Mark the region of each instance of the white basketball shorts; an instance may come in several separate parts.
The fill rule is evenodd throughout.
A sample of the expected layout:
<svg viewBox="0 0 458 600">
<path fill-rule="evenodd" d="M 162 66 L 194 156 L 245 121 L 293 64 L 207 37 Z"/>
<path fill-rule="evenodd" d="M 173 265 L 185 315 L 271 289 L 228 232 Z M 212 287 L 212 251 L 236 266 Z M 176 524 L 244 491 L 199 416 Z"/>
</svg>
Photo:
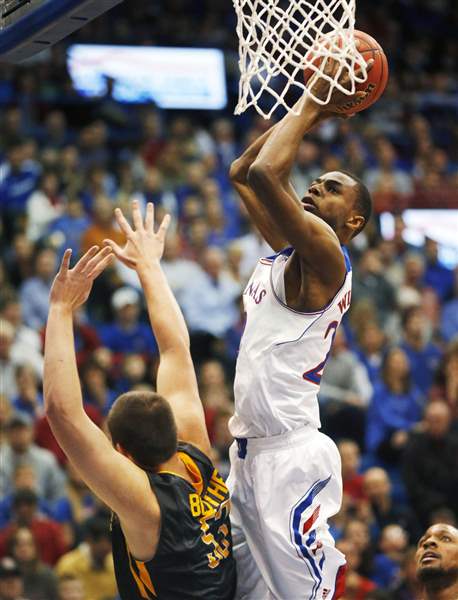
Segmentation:
<svg viewBox="0 0 458 600">
<path fill-rule="evenodd" d="M 253 438 L 236 440 L 230 449 L 231 469 L 228 484 L 232 497 L 231 517 L 234 553 L 236 559 L 238 580 L 236 600 L 335 600 L 343 594 L 345 565 L 344 555 L 336 549 L 326 521 L 340 510 L 342 496 L 341 465 L 337 447 L 331 439 L 314 428 L 304 427 L 297 430 L 269 438 Z"/>
</svg>

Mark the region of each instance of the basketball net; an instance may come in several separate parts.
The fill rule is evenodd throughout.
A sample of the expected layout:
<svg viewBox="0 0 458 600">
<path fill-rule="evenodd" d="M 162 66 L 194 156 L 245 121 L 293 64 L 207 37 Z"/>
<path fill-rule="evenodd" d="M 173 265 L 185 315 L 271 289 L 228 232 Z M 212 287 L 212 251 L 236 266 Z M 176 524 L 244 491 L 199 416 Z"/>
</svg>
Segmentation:
<svg viewBox="0 0 458 600">
<path fill-rule="evenodd" d="M 355 23 L 355 0 L 233 0 L 238 20 L 237 27 L 239 42 L 239 65 L 241 74 L 239 86 L 239 100 L 234 112 L 239 115 L 252 105 L 265 118 L 269 118 L 280 105 L 290 112 L 294 112 L 288 103 L 288 92 L 295 87 L 305 92 L 319 104 L 324 106 L 328 103 L 335 88 L 347 95 L 355 94 L 357 84 L 366 80 L 367 74 L 364 61 L 357 49 L 353 35 Z M 327 96 L 323 99 L 315 96 L 304 81 L 304 72 L 307 68 L 313 76 L 309 78 L 309 83 L 317 77 L 327 80 L 329 84 Z M 338 68 L 334 75 L 330 76 L 324 72 L 328 59 L 337 60 Z M 349 72 L 349 86 L 344 88 L 338 81 L 345 69 Z M 361 66 L 361 72 L 355 76 L 355 66 Z"/>
</svg>

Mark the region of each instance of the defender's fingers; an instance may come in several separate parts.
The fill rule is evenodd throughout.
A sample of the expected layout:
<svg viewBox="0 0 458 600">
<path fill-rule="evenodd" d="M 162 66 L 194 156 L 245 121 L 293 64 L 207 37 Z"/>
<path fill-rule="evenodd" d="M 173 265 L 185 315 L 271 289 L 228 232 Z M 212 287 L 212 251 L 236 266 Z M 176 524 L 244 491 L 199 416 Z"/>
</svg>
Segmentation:
<svg viewBox="0 0 458 600">
<path fill-rule="evenodd" d="M 169 214 L 166 214 L 164 217 L 157 233 L 158 236 L 161 241 L 164 240 L 171 221 L 171 218 Z"/>
<path fill-rule="evenodd" d="M 72 249 L 66 249 L 63 256 L 59 270 L 58 275 L 67 273 L 69 269 L 72 252 Z"/>
<path fill-rule="evenodd" d="M 143 221 L 138 201 L 134 200 L 132 203 L 132 212 L 133 222 L 136 230 L 141 232 L 144 228 Z"/>
<path fill-rule="evenodd" d="M 110 239 L 104 239 L 104 241 L 103 242 L 105 246 L 110 248 L 115 256 L 118 257 L 122 254 L 123 250 L 117 243 Z"/>
<path fill-rule="evenodd" d="M 134 232 L 124 216 L 121 210 L 122 209 L 116 208 L 114 212 L 115 212 L 115 217 L 118 224 L 121 230 L 126 236 L 127 237 Z"/>
<path fill-rule="evenodd" d="M 146 206 L 145 228 L 149 231 L 153 231 L 154 227 L 154 204 L 150 202 L 148 202 Z"/>
<path fill-rule="evenodd" d="M 99 247 L 95 245 L 90 248 L 77 263 L 74 268 L 75 273 L 76 272 L 83 272 L 86 267 L 89 261 L 96 255 L 99 250 Z"/>
<path fill-rule="evenodd" d="M 99 276 L 112 261 L 114 257 L 114 256 L 112 252 L 111 252 L 107 255 L 103 257 L 98 263 L 91 271 L 88 276 L 89 278 L 94 279 Z"/>
<path fill-rule="evenodd" d="M 373 67 L 375 63 L 375 60 L 373 59 L 369 59 L 366 64 L 365 66 L 367 74 L 368 73 L 369 73 Z M 363 69 L 364 68 L 360 67 L 355 71 L 355 76 L 359 77 L 363 75 Z"/>
<path fill-rule="evenodd" d="M 104 246 L 87 264 L 84 273 L 90 273 L 96 268 L 98 264 L 102 261 L 108 256 L 112 255 L 112 249 L 108 246 Z"/>
</svg>

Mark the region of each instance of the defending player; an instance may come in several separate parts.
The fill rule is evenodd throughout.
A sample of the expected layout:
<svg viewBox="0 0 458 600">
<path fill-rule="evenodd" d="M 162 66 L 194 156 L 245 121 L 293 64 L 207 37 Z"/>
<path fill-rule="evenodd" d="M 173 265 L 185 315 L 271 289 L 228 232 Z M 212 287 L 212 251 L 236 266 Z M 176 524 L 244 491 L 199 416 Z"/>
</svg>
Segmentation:
<svg viewBox="0 0 458 600">
<path fill-rule="evenodd" d="M 342 495 L 341 469 L 338 451 L 333 441 L 318 431 L 320 424 L 317 395 L 322 374 L 336 330 L 349 306 L 351 297 L 351 266 L 345 245 L 363 229 L 371 214 L 371 197 L 362 181 L 343 171 L 325 173 L 313 182 L 305 195 L 299 198 L 288 181 L 302 137 L 320 121 L 338 112 L 339 106 L 349 102 L 349 97 L 335 91 L 329 105 L 321 107 L 304 96 L 298 103 L 299 115 L 289 114 L 262 136 L 231 166 L 231 178 L 256 225 L 277 254 L 260 261 L 243 294 L 247 320 L 238 356 L 235 384 L 235 414 L 229 425 L 237 443 L 231 448 L 231 473 L 229 483 L 232 495 L 232 522 L 239 583 L 236 597 L 251 600 L 333 599 L 342 594 L 345 558 L 336 548 L 328 530 L 327 519 L 339 511 Z M 318 80 L 313 84 L 315 94 L 326 97 L 326 84 Z M 350 101 L 361 97 L 359 92 Z"/>
<path fill-rule="evenodd" d="M 446 524 L 435 524 L 428 529 L 418 543 L 416 556 L 417 564 L 417 577 L 424 587 L 424 593 L 423 600 L 458 600 L 458 529 Z"/>
<path fill-rule="evenodd" d="M 51 302 L 46 335 L 44 387 L 47 416 L 57 440 L 93 492 L 113 510 L 113 553 L 118 587 L 122 600 L 135 600 L 157 598 L 176 600 L 211 598 L 231 600 L 235 590 L 235 567 L 232 555 L 228 490 L 209 459 L 210 447 L 189 348 L 189 337 L 183 317 L 167 283 L 160 264 L 168 221 L 168 216 L 155 234 L 153 205 L 148 203 L 146 219 L 143 224 L 138 205 L 133 203 L 134 232 L 118 208 L 116 218 L 128 241 L 124 249 L 107 239 L 108 248 L 91 248 L 73 269 L 69 270 L 70 250 L 66 252 L 51 291 Z M 149 314 L 160 352 L 160 363 L 157 375 L 157 392 L 131 392 L 121 395 L 114 403 L 107 422 L 113 445 L 84 413 L 75 357 L 72 316 L 75 309 L 86 301 L 94 279 L 112 259 L 112 250 L 120 260 L 137 271 L 144 290 Z"/>
</svg>

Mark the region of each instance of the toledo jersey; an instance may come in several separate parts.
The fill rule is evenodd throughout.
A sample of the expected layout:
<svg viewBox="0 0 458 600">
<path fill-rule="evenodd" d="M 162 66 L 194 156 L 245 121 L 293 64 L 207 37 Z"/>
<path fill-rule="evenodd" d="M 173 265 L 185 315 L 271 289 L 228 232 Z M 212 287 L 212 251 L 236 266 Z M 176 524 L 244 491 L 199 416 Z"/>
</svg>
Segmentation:
<svg viewBox="0 0 458 600">
<path fill-rule="evenodd" d="M 155 556 L 149 562 L 138 561 L 129 553 L 119 520 L 114 516 L 112 522 L 113 557 L 118 588 L 122 600 L 158 599 L 163 600 L 199 600 L 206 599 L 231 600 L 234 596 L 236 579 L 229 517 L 230 501 L 227 487 L 208 457 L 190 444 L 178 443 L 179 454 L 193 480 L 193 484 L 171 472 L 147 472 L 150 483 L 159 503 L 161 514 L 161 532 Z"/>
<path fill-rule="evenodd" d="M 260 260 L 243 294 L 244 306 L 247 320 L 239 351 L 234 387 L 235 395 L 235 413 L 230 422 L 231 433 L 237 438 L 266 437 L 280 434 L 307 424 L 319 428 L 320 424 L 317 395 L 319 388 L 323 369 L 329 355 L 333 339 L 344 313 L 348 310 L 351 298 L 351 266 L 347 251 L 343 247 L 346 267 L 346 276 L 339 290 L 331 302 L 322 310 L 311 313 L 299 312 L 286 306 L 284 275 L 286 263 L 293 250 L 289 248 L 274 256 Z"/>
</svg>

